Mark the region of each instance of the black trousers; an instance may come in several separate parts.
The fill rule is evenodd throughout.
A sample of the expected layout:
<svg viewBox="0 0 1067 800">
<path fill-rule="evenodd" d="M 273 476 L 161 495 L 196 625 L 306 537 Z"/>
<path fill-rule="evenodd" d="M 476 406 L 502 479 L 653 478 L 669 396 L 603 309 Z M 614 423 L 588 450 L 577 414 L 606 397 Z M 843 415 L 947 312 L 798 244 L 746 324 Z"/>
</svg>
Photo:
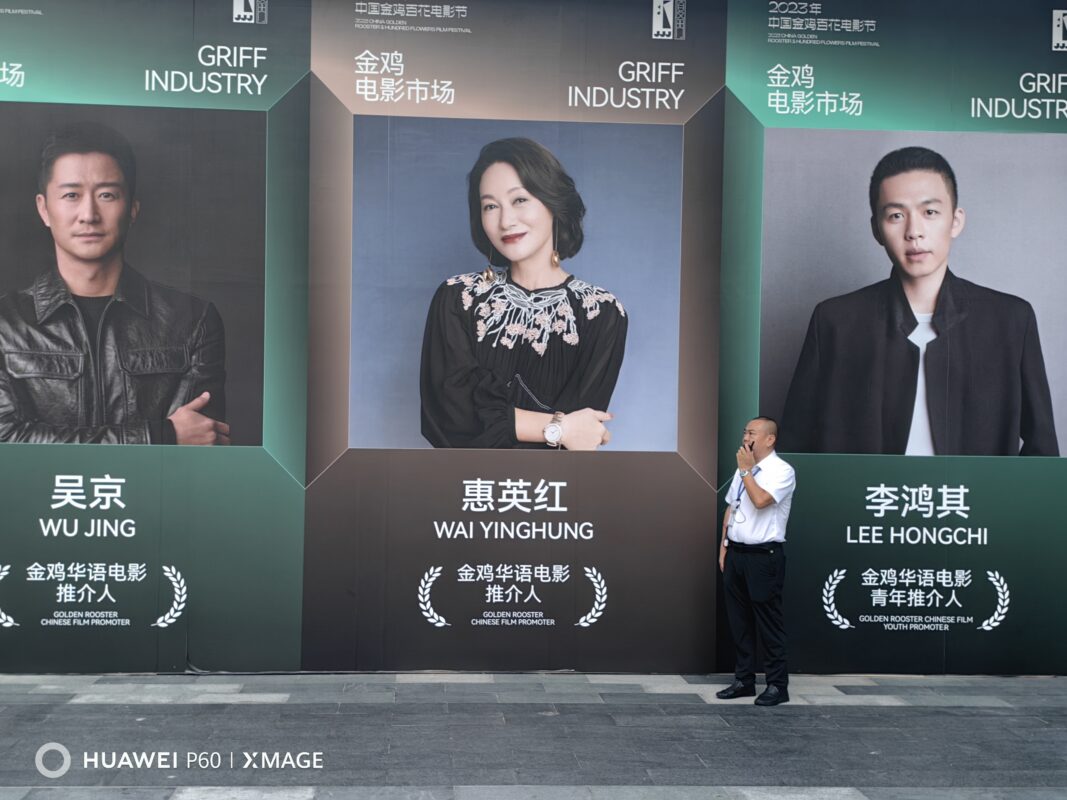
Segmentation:
<svg viewBox="0 0 1067 800">
<path fill-rule="evenodd" d="M 727 614 L 736 653 L 735 678 L 748 686 L 755 682 L 756 654 L 756 633 L 758 630 L 762 657 L 768 685 L 787 687 L 786 638 L 782 597 L 785 573 L 785 553 L 783 543 L 774 543 L 765 551 L 748 550 L 731 543 L 727 550 L 723 574 Z"/>
</svg>

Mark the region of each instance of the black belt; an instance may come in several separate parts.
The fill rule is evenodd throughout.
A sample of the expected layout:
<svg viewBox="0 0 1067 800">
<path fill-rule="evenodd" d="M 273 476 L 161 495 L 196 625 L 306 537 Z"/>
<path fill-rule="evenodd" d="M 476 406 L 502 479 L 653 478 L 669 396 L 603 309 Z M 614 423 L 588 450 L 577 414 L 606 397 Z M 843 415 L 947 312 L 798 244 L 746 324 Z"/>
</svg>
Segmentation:
<svg viewBox="0 0 1067 800">
<path fill-rule="evenodd" d="M 773 553 L 775 549 L 784 547 L 784 542 L 776 542 L 752 545 L 744 544 L 731 540 L 729 541 L 728 550 L 734 550 L 741 553 L 752 553 L 769 554 Z"/>
</svg>

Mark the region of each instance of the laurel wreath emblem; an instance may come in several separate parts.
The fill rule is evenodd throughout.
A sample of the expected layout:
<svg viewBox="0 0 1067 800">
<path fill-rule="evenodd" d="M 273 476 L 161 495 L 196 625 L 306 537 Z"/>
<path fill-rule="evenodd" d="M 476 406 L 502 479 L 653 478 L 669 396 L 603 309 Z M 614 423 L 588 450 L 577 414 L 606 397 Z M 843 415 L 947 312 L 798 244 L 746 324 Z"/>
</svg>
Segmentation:
<svg viewBox="0 0 1067 800">
<path fill-rule="evenodd" d="M 584 567 L 585 576 L 592 582 L 595 592 L 593 605 L 590 611 L 579 619 L 574 626 L 588 627 L 597 622 L 605 610 L 607 597 L 607 591 L 605 579 L 594 567 Z"/>
<path fill-rule="evenodd" d="M 162 569 L 165 576 L 171 583 L 173 590 L 173 602 L 168 611 L 157 619 L 151 626 L 165 628 L 176 622 L 181 615 L 186 605 L 187 597 L 187 587 L 184 579 L 176 567 L 163 565 Z"/>
<path fill-rule="evenodd" d="M 16 621 L 1 609 L 0 610 L 0 627 L 5 628 L 18 627 L 19 625 Z M 2 580 L 10 573 L 10 565 L 0 565 L 0 580 Z"/>
<path fill-rule="evenodd" d="M 425 619 L 431 624 L 439 628 L 451 625 L 447 620 L 433 609 L 430 599 L 432 584 L 440 577 L 443 567 L 437 566 L 427 570 L 420 581 L 418 591 L 418 605 Z"/>
<path fill-rule="evenodd" d="M 977 629 L 989 631 L 1000 625 L 1005 618 L 1009 607 L 1010 599 L 1010 592 L 1006 581 L 998 571 L 987 571 L 987 577 L 997 592 L 997 605 L 993 615 L 979 625 Z"/>
<path fill-rule="evenodd" d="M 822 597 L 824 611 L 832 624 L 843 630 L 856 627 L 837 610 L 835 597 L 836 589 L 847 574 L 847 570 L 842 569 L 832 571 L 823 586 Z"/>
</svg>

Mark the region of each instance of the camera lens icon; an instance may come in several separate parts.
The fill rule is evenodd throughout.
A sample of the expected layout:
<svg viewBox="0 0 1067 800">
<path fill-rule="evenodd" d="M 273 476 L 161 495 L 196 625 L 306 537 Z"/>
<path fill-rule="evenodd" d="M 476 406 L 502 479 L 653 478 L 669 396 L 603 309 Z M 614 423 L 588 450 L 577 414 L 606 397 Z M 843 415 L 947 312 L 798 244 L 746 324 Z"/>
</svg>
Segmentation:
<svg viewBox="0 0 1067 800">
<path fill-rule="evenodd" d="M 71 753 L 64 745 L 54 742 L 50 742 L 42 745 L 37 751 L 35 757 L 35 766 L 42 776 L 51 779 L 58 779 L 69 771 L 71 764 Z M 58 753 L 62 761 L 57 768 L 51 769 L 45 765 L 45 757 L 52 753 Z"/>
</svg>

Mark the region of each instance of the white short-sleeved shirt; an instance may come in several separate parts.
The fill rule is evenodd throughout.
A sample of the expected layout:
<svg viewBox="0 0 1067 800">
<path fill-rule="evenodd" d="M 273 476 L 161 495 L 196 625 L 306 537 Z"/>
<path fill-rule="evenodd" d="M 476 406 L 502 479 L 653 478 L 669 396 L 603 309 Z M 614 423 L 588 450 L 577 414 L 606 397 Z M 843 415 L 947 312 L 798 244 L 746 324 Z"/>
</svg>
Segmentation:
<svg viewBox="0 0 1067 800">
<path fill-rule="evenodd" d="M 733 541 L 751 545 L 785 541 L 787 525 L 795 483 L 794 469 L 773 451 L 757 464 L 753 472 L 753 477 L 757 484 L 774 498 L 775 502 L 763 509 L 757 509 L 744 487 L 739 471 L 735 471 L 727 496 L 731 511 L 728 538 Z"/>
</svg>

